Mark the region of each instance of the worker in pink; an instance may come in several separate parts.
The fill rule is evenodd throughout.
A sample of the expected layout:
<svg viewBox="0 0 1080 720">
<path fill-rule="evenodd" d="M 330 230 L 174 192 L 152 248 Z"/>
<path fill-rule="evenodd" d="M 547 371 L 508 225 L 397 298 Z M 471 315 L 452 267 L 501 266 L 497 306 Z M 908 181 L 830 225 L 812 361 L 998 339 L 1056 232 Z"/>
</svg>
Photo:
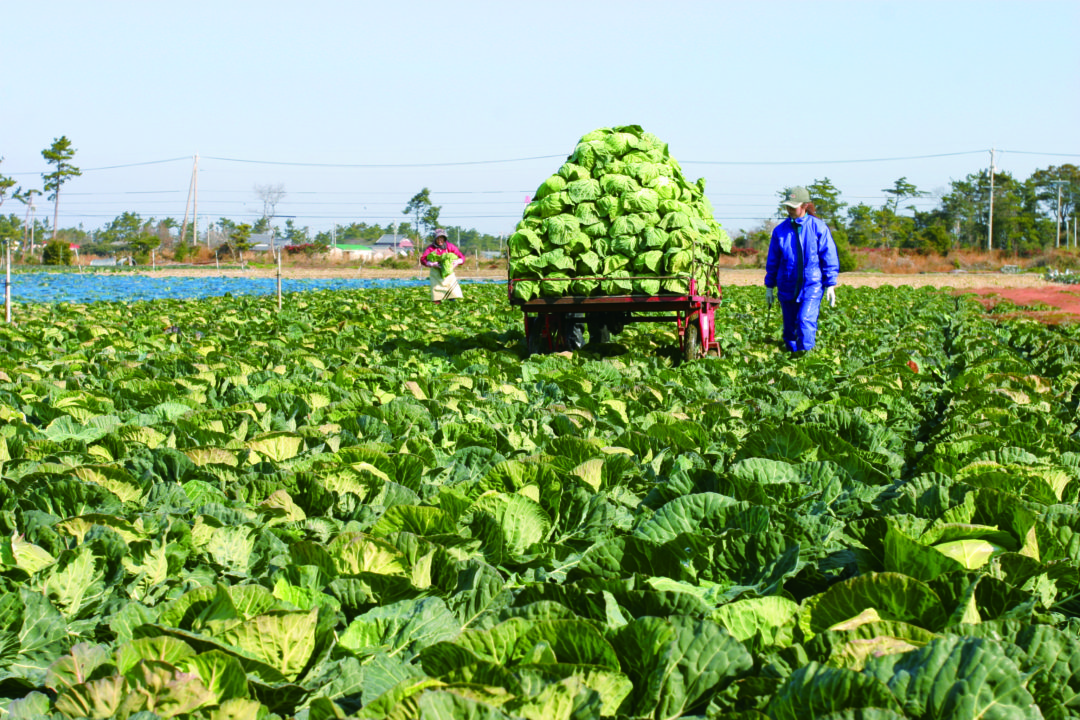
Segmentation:
<svg viewBox="0 0 1080 720">
<path fill-rule="evenodd" d="M 465 263 L 464 254 L 453 244 L 448 242 L 447 234 L 444 229 L 440 228 L 435 231 L 433 240 L 422 253 L 420 257 L 420 264 L 430 268 L 430 278 L 432 301 L 437 305 L 443 300 L 459 300 L 463 297 L 459 281 L 453 269 L 457 266 Z M 445 265 L 440 257 L 448 253 L 457 256 L 454 260 Z"/>
</svg>

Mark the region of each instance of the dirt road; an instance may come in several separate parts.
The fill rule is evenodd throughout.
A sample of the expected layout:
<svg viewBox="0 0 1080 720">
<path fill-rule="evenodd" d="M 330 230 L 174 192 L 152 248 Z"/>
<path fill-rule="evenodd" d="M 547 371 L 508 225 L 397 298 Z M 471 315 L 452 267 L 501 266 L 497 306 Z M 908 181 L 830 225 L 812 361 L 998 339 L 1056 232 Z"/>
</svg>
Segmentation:
<svg viewBox="0 0 1080 720">
<path fill-rule="evenodd" d="M 854 287 L 892 285 L 947 287 L 958 289 L 977 288 L 1024 288 L 1049 286 L 1040 275 L 991 273 L 897 274 L 851 272 L 840 275 L 840 284 Z M 293 279 L 339 279 L 428 278 L 427 269 L 388 270 L 373 268 L 310 267 L 294 266 L 282 268 L 282 277 Z M 161 277 L 203 277 L 212 276 L 264 278 L 276 277 L 276 269 L 217 270 L 212 267 L 171 269 L 164 265 L 155 271 L 144 271 L 146 275 Z M 758 269 L 723 269 L 720 275 L 721 285 L 761 285 L 765 271 Z M 474 269 L 467 266 L 456 271 L 460 278 L 506 279 L 506 271 L 500 268 L 490 269 L 484 268 Z"/>
<path fill-rule="evenodd" d="M 853 287 L 903 286 L 948 288 L 958 293 L 973 293 L 981 295 L 983 304 L 989 308 L 1005 299 L 1026 308 L 1021 314 L 1047 322 L 1080 321 L 1080 286 L 1060 285 L 1046 282 L 1041 274 L 1007 274 L 994 272 L 901 274 L 851 272 L 840 275 L 840 284 Z M 281 277 L 292 279 L 371 279 L 406 278 L 427 279 L 429 273 L 424 269 L 393 270 L 374 268 L 311 267 L 293 266 L 283 268 Z M 143 274 L 159 277 L 200 277 L 215 276 L 261 278 L 276 278 L 276 269 L 218 270 L 211 267 L 170 269 L 166 266 Z M 765 271 L 758 269 L 723 269 L 720 274 L 721 286 L 746 286 L 761 285 Z M 467 265 L 457 271 L 463 279 L 506 279 L 505 270 L 500 268 L 471 268 Z"/>
</svg>

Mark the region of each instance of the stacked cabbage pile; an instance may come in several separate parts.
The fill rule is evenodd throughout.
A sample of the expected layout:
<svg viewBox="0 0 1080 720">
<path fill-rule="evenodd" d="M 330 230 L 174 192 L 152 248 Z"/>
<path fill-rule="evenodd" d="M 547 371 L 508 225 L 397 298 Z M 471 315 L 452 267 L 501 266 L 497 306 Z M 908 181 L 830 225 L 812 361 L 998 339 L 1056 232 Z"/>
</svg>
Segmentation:
<svg viewBox="0 0 1080 720">
<path fill-rule="evenodd" d="M 657 294 L 688 294 L 690 277 L 696 278 L 696 293 L 715 296 L 718 292 L 715 264 L 720 252 L 730 252 L 731 240 L 713 217 L 712 207 L 704 193 L 704 178 L 690 184 L 684 177 L 678 162 L 669 155 L 667 144 L 636 126 L 597 129 L 581 138 L 566 164 L 541 184 L 508 243 L 511 277 L 515 279 L 514 297 L 526 301 L 538 296 Z"/>
</svg>

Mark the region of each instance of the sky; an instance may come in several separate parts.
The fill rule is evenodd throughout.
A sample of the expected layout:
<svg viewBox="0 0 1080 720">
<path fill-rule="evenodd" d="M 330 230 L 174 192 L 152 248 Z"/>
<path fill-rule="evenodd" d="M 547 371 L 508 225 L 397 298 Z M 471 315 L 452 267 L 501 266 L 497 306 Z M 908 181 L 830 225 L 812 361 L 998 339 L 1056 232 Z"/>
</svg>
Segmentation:
<svg viewBox="0 0 1080 720">
<path fill-rule="evenodd" d="M 231 0 L 149 3 L 142 0 L 0 0 L 0 158 L 0 173 L 39 190 L 48 166 L 40 153 L 62 135 L 70 138 L 81 175 L 62 185 L 58 226 L 98 229 L 125 211 L 159 219 L 198 213 L 200 229 L 221 217 L 252 223 L 264 212 L 257 188 L 283 187 L 275 219 L 322 232 L 336 224 L 408 222 L 403 208 L 414 194 L 427 187 L 445 225 L 509 235 L 537 186 L 563 164 L 581 136 L 597 128 L 636 124 L 665 141 L 690 181 L 703 177 L 718 221 L 732 233 L 777 216 L 778 191 L 828 178 L 848 203 L 880 206 L 898 178 L 937 195 L 991 164 L 1021 181 L 1037 169 L 1080 161 L 1080 0 L 1004 2 L 962 0 L 823 2 L 580 0 L 533 3 L 469 0 L 426 2 Z M 52 218 L 53 203 L 39 196 L 35 215 Z M 9 198 L 0 212 L 24 215 L 27 207 Z M 927 210 L 937 203 L 932 195 L 912 204 Z"/>
</svg>

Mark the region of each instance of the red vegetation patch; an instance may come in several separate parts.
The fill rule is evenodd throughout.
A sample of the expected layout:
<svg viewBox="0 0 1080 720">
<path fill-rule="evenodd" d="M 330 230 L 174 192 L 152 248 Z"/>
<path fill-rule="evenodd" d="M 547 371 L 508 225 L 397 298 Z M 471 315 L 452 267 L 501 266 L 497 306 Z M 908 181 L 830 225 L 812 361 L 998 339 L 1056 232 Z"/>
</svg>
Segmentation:
<svg viewBox="0 0 1080 720">
<path fill-rule="evenodd" d="M 972 293 L 978 295 L 977 300 L 988 310 L 993 309 L 1003 301 L 1007 301 L 1018 307 L 1016 310 L 1001 314 L 1001 318 L 1016 317 L 1024 317 L 1051 325 L 1080 322 L 1080 286 L 1050 285 L 1043 287 L 993 288 L 982 288 L 958 290 L 953 293 L 959 295 Z"/>
</svg>

